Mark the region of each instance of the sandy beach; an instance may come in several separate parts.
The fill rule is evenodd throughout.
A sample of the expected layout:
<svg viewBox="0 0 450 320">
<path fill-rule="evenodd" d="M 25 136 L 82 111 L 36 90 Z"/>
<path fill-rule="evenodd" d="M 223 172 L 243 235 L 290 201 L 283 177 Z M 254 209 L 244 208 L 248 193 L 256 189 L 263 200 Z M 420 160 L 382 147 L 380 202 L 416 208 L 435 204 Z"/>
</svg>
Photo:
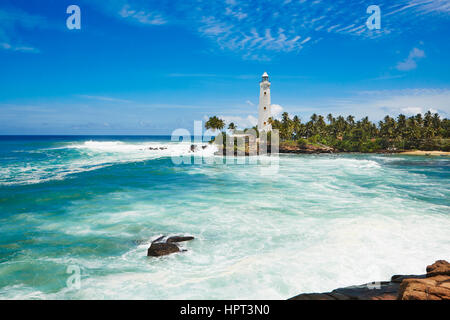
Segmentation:
<svg viewBox="0 0 450 320">
<path fill-rule="evenodd" d="M 412 155 L 429 156 L 450 156 L 450 152 L 444 151 L 431 151 L 413 150 L 415 151 L 410 151 L 400 152 L 400 154 L 405 155 Z"/>
</svg>

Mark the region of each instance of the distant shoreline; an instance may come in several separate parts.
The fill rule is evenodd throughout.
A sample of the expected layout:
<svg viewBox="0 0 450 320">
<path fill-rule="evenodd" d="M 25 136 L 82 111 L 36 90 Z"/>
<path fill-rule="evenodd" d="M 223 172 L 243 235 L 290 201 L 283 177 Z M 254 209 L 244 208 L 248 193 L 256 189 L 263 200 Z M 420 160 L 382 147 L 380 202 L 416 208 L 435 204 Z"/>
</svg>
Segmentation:
<svg viewBox="0 0 450 320">
<path fill-rule="evenodd" d="M 414 150 L 410 151 L 404 151 L 397 153 L 399 154 L 404 155 L 408 155 L 427 156 L 450 156 L 450 152 L 444 151 L 431 151 L 417 150 Z"/>
</svg>

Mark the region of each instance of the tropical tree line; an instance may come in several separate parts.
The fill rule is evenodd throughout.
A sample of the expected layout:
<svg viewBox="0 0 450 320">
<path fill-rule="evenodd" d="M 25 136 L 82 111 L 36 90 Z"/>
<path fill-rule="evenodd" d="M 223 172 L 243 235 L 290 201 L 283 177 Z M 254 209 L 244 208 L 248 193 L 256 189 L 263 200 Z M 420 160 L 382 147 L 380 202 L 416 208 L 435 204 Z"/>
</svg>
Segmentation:
<svg viewBox="0 0 450 320">
<path fill-rule="evenodd" d="M 307 122 L 303 123 L 299 117 L 295 116 L 291 119 L 288 113 L 284 112 L 280 120 L 274 119 L 269 119 L 273 129 L 279 129 L 281 141 L 295 141 L 300 144 L 313 143 L 318 143 L 333 147 L 340 151 L 365 152 L 373 152 L 392 149 L 403 150 L 417 149 L 426 150 L 439 150 L 450 151 L 450 119 L 441 119 L 438 113 L 432 113 L 428 111 L 424 115 L 420 114 L 408 117 L 402 114 L 395 118 L 387 116 L 377 123 L 373 123 L 366 117 L 356 121 L 354 116 L 350 115 L 346 117 L 341 116 L 335 117 L 330 113 L 325 117 L 321 115 L 313 114 Z"/>
<path fill-rule="evenodd" d="M 442 119 L 439 114 L 428 111 L 424 115 L 420 114 L 408 117 L 402 114 L 395 118 L 387 116 L 377 123 L 371 122 L 367 117 L 357 120 L 351 115 L 346 117 L 329 114 L 325 117 L 321 115 L 313 114 L 308 121 L 304 122 L 297 116 L 291 118 L 287 112 L 282 113 L 281 119 L 269 119 L 273 129 L 279 129 L 281 143 L 297 144 L 301 146 L 307 144 L 323 144 L 334 148 L 340 151 L 353 152 L 375 152 L 383 150 L 409 150 L 413 149 L 450 151 L 450 119 Z M 225 128 L 225 122 L 214 115 L 205 124 L 205 129 L 221 130 Z M 227 128 L 232 131 L 236 131 L 236 124 L 230 123 Z"/>
</svg>

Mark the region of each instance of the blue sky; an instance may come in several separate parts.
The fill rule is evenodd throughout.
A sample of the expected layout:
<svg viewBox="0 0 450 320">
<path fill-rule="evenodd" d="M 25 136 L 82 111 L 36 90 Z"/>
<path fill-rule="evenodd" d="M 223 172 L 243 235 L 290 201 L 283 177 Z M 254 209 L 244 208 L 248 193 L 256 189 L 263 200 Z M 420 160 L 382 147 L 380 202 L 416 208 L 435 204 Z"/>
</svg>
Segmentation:
<svg viewBox="0 0 450 320">
<path fill-rule="evenodd" d="M 358 118 L 368 115 L 371 120 L 380 120 L 384 115 L 413 114 L 431 109 L 450 117 L 450 0 L 373 0 L 369 1 L 327 0 L 244 1 L 238 0 L 211 1 L 169 0 L 146 1 L 134 0 L 70 0 L 1 0 L 0 8 L 0 134 L 169 134 L 176 128 L 192 129 L 194 120 L 203 120 L 210 115 L 217 115 L 242 127 L 248 127 L 256 123 L 260 75 L 267 70 L 272 80 L 272 100 L 276 114 L 286 111 L 307 120 L 312 113 L 354 115 Z M 66 8 L 73 3 L 81 7 L 81 30 L 69 30 L 66 26 Z M 367 6 L 374 4 L 381 8 L 381 30 L 369 30 L 365 24 L 370 14 L 366 13 Z"/>
</svg>

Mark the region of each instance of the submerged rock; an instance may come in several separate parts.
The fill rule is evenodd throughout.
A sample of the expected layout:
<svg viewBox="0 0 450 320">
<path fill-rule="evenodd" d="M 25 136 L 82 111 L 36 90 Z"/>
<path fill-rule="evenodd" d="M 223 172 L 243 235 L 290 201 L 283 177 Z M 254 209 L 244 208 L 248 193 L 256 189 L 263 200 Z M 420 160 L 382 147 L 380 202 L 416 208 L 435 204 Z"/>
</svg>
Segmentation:
<svg viewBox="0 0 450 320">
<path fill-rule="evenodd" d="M 157 257 L 167 255 L 173 253 L 180 252 L 180 250 L 178 246 L 174 244 L 170 243 L 167 243 L 153 242 L 147 252 L 147 256 Z"/>
<path fill-rule="evenodd" d="M 190 236 L 171 236 L 173 237 L 169 237 L 166 242 L 168 243 L 172 243 L 188 241 L 194 240 L 194 237 Z"/>
<path fill-rule="evenodd" d="M 165 150 L 168 148 L 166 147 L 150 147 L 147 149 L 152 150 Z"/>
<path fill-rule="evenodd" d="M 136 240 L 132 240 L 132 243 L 136 245 L 140 245 L 147 244 L 151 241 L 147 240 L 142 240 L 138 239 Z"/>
</svg>

